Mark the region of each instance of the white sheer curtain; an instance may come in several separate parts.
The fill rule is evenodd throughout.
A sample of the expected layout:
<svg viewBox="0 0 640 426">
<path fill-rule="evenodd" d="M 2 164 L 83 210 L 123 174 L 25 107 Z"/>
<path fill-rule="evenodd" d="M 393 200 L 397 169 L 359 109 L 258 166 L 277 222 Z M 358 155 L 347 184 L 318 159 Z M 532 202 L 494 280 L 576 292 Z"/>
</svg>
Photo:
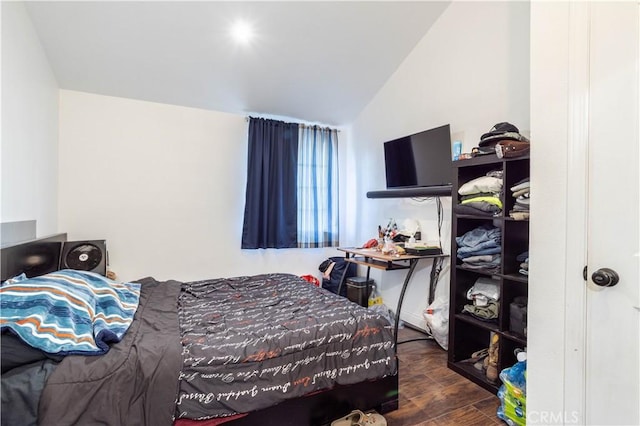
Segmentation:
<svg viewBox="0 0 640 426">
<path fill-rule="evenodd" d="M 299 126 L 299 133 L 297 187 L 298 209 L 298 248 L 339 246 L 338 195 L 338 145 L 337 130 L 315 126 Z"/>
</svg>

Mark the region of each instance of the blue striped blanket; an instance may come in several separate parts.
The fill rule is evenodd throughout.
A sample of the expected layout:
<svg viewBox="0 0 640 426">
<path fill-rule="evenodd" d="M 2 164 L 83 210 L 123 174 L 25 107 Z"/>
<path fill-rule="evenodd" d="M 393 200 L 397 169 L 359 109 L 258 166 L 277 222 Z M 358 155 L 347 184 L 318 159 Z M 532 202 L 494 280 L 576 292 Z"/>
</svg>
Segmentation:
<svg viewBox="0 0 640 426">
<path fill-rule="evenodd" d="M 23 274 L 4 282 L 0 287 L 0 326 L 3 330 L 10 329 L 26 343 L 45 352 L 64 355 L 69 354 L 100 355 L 108 352 L 110 343 L 119 342 L 129 327 L 139 303 L 140 293 L 140 283 L 118 283 L 98 274 L 83 271 L 63 270 L 37 277 L 28 278 Z"/>
</svg>

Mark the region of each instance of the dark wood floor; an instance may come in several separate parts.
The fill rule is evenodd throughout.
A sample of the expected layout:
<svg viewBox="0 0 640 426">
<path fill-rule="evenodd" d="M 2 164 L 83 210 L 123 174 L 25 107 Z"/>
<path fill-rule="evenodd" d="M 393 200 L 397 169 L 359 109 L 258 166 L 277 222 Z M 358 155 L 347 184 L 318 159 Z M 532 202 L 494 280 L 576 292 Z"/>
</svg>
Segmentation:
<svg viewBox="0 0 640 426">
<path fill-rule="evenodd" d="M 433 340 L 406 343 L 399 345 L 400 390 L 399 409 L 384 415 L 389 426 L 443 426 L 447 425 L 466 426 L 507 425 L 495 416 L 500 402 L 496 396 L 448 369 L 446 365 L 447 353 Z M 399 341 L 425 336 L 408 328 L 402 328 L 399 333 Z"/>
</svg>

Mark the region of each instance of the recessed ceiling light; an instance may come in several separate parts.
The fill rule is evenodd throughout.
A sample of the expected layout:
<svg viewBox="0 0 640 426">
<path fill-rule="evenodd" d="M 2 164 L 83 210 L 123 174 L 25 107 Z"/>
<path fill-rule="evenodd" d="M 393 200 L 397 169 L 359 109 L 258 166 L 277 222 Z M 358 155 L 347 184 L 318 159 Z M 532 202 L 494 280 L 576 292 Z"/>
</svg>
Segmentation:
<svg viewBox="0 0 640 426">
<path fill-rule="evenodd" d="M 231 34 L 234 40 L 242 44 L 248 44 L 255 34 L 251 25 L 245 21 L 240 20 L 235 22 L 231 29 Z"/>
</svg>

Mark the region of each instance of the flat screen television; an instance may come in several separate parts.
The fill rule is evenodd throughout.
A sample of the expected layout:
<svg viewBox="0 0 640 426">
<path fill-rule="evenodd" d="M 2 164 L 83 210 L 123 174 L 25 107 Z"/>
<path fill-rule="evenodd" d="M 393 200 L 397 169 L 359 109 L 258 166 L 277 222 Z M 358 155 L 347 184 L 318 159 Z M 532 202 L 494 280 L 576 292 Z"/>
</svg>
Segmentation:
<svg viewBox="0 0 640 426">
<path fill-rule="evenodd" d="M 384 143 L 385 167 L 387 188 L 410 188 L 449 185 L 452 183 L 452 163 L 450 127 L 449 124 L 393 140 Z"/>
</svg>

